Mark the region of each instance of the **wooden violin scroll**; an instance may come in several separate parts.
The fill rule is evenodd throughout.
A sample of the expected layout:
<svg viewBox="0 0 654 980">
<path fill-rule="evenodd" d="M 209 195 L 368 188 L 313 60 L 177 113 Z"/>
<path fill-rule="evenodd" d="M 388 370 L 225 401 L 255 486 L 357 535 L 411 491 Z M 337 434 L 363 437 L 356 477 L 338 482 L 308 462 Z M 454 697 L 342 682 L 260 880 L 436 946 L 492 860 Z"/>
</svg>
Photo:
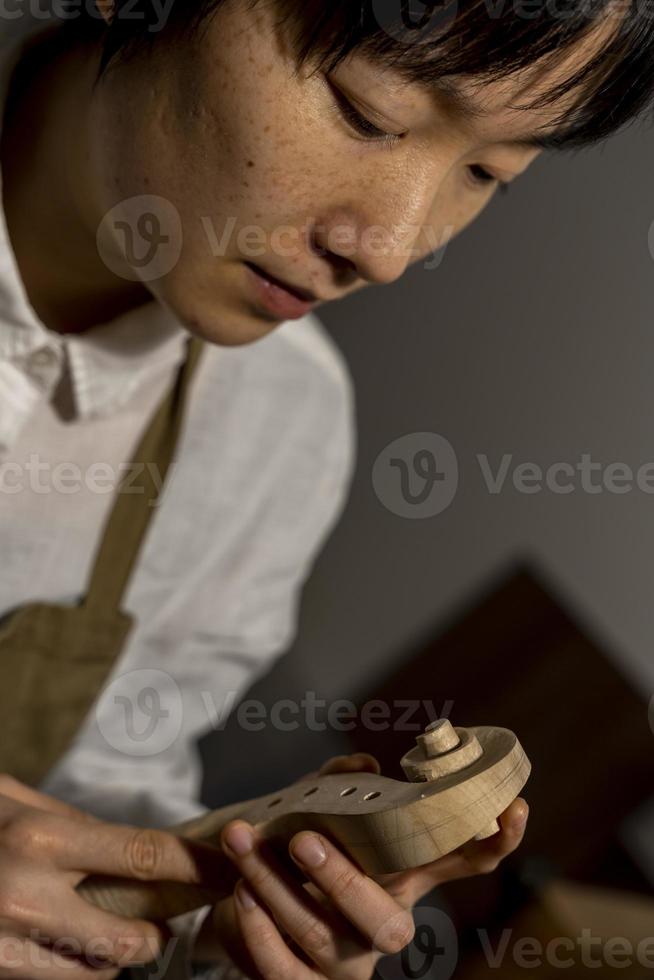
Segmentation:
<svg viewBox="0 0 654 980">
<path fill-rule="evenodd" d="M 400 761 L 410 783 L 367 772 L 338 773 L 302 780 L 278 792 L 213 811 L 171 830 L 187 839 L 204 841 L 218 846 L 221 829 L 235 817 L 248 821 L 271 846 L 286 849 L 291 838 L 301 830 L 316 830 L 332 840 L 367 874 L 374 875 L 409 869 L 434 861 L 471 840 L 486 837 L 498 830 L 497 818 L 517 796 L 529 777 L 531 765 L 515 734 L 506 729 L 491 727 L 455 728 L 446 719 L 431 724 Z M 166 883 L 145 883 L 91 876 L 78 885 L 78 892 L 97 906 L 123 915 L 153 919 L 165 919 L 216 901 L 231 892 L 235 879 L 231 863 L 225 858 L 225 876 L 210 889 Z"/>
<path fill-rule="evenodd" d="M 417 738 L 417 745 L 401 759 L 401 765 L 408 779 L 412 781 L 430 781 L 466 768 L 482 756 L 483 750 L 477 737 L 472 731 L 462 728 L 455 729 L 448 719 L 439 719 L 427 726 L 424 733 Z M 475 840 L 482 840 L 498 832 L 500 828 L 498 823 L 495 819 L 473 836 Z"/>
</svg>

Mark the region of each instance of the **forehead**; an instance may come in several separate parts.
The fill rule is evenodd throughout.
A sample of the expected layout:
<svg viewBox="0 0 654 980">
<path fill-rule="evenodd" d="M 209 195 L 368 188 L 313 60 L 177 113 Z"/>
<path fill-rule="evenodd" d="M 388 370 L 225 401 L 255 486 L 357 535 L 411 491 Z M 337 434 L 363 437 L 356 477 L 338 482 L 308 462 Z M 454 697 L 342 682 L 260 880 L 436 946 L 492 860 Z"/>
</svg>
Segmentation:
<svg viewBox="0 0 654 980">
<path fill-rule="evenodd" d="M 579 100 L 581 89 L 577 83 L 570 90 L 552 97 L 552 90 L 570 78 L 575 77 L 603 51 L 619 29 L 625 6 L 614 7 L 613 3 L 604 11 L 601 21 L 589 24 L 587 32 L 564 49 L 557 49 L 525 68 L 496 77 L 479 75 L 446 75 L 421 83 L 419 78 L 408 79 L 403 75 L 401 67 L 387 74 L 384 88 L 389 98 L 403 104 L 414 100 L 432 104 L 439 114 L 445 113 L 456 125 L 474 135 L 496 140 L 498 131 L 503 134 L 503 141 L 529 148 L 549 148 L 548 140 L 555 146 L 555 138 L 567 127 L 564 120 Z M 374 75 L 379 76 L 379 69 L 372 60 L 364 63 L 362 80 L 374 86 Z"/>
<path fill-rule="evenodd" d="M 528 112 L 531 122 L 544 127 L 550 126 L 573 108 L 580 95 L 578 86 L 552 100 L 549 93 L 568 79 L 579 74 L 593 59 L 605 49 L 619 27 L 619 14 L 607 15 L 605 19 L 589 28 L 587 34 L 562 51 L 556 51 L 537 61 L 530 67 L 490 81 L 485 81 L 478 77 L 450 76 L 433 86 L 435 96 L 451 100 L 454 108 L 459 108 L 463 115 L 479 119 L 490 116 L 501 117 L 508 123 L 514 120 L 518 123 Z M 547 104 L 538 105 L 541 99 Z"/>
</svg>

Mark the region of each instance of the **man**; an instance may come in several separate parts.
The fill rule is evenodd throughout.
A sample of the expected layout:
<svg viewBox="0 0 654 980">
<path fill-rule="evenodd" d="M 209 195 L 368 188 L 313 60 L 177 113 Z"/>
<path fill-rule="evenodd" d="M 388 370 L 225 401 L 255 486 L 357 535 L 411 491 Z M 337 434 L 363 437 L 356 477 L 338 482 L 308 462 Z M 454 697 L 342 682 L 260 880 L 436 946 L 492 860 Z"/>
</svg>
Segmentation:
<svg viewBox="0 0 654 980">
<path fill-rule="evenodd" d="M 4 51 L 2 314 L 0 322 L 0 432 L 4 493 L 0 495 L 1 607 L 5 620 L 0 646 L 7 722 L 0 802 L 0 974 L 10 977 L 115 977 L 120 968 L 158 956 L 166 937 L 155 924 L 122 920 L 84 904 L 73 888 L 90 871 L 185 881 L 211 881 L 212 849 L 187 849 L 160 828 L 201 812 L 193 739 L 211 724 L 202 691 L 220 714 L 291 642 L 300 587 L 342 506 L 351 472 L 353 448 L 352 396 L 345 367 L 312 310 L 370 284 L 387 284 L 473 221 L 500 186 L 517 178 L 544 148 L 584 145 L 611 133 L 645 105 L 652 94 L 653 28 L 641 6 L 601 3 L 507 9 L 462 3 L 412 23 L 393 4 L 280 0 L 189 0 L 170 4 L 97 1 L 61 24 L 37 26 L 24 47 Z M 227 828 L 221 843 L 243 878 L 232 897 L 179 925 L 189 963 L 215 959 L 255 977 L 369 978 L 379 955 L 401 949 L 412 938 L 411 906 L 442 881 L 492 869 L 522 838 L 528 808 L 520 799 L 502 817 L 500 834 L 420 870 L 377 882 L 359 873 L 344 855 L 314 834 L 297 834 L 288 854 L 314 884 L 305 889 L 254 849 L 251 830 L 240 821 Z M 173 451 L 176 458 L 156 507 L 118 481 L 131 460 L 130 485 L 159 490 Z M 331 769 L 376 768 L 374 759 L 357 756 L 329 763 Z M 198 364 L 184 348 L 189 335 L 205 341 Z M 151 732 L 134 725 L 135 707 L 155 722 Z M 71 945 L 65 964 L 56 945 L 65 936 Z"/>
</svg>

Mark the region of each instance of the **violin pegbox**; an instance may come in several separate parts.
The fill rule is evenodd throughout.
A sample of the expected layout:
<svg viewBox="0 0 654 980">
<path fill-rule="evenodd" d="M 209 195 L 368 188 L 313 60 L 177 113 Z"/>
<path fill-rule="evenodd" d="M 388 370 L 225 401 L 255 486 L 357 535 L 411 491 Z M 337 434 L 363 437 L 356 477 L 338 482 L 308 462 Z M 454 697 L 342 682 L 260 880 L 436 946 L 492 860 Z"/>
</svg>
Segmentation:
<svg viewBox="0 0 654 980">
<path fill-rule="evenodd" d="M 292 784 L 285 790 L 245 803 L 237 815 L 255 826 L 262 837 L 285 848 L 295 832 L 308 828 L 325 834 L 348 854 L 369 874 L 395 872 L 425 864 L 449 853 L 470 840 L 486 838 L 499 830 L 497 818 L 522 789 L 530 773 L 530 764 L 516 736 L 506 729 L 489 727 L 454 728 L 448 719 L 441 719 L 428 726 L 400 761 L 409 783 L 368 772 L 330 774 Z M 213 815 L 209 814 L 203 827 L 194 829 L 193 835 L 214 842 L 225 824 L 220 811 Z"/>
</svg>

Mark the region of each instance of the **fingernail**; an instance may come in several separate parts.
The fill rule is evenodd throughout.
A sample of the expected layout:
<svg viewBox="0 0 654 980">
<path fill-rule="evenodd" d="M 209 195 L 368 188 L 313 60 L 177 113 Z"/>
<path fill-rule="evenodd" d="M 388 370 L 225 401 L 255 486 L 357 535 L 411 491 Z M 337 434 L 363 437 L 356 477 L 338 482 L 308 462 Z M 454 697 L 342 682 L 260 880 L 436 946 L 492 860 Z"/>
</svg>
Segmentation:
<svg viewBox="0 0 654 980">
<path fill-rule="evenodd" d="M 241 823 L 229 828 L 223 837 L 224 843 L 237 856 L 244 856 L 251 852 L 253 847 L 253 837 L 249 828 Z"/>
<path fill-rule="evenodd" d="M 257 907 L 257 902 L 253 894 L 246 884 L 241 879 L 236 886 L 236 893 L 239 901 L 243 908 L 249 911 Z"/>
<path fill-rule="evenodd" d="M 319 837 L 312 835 L 304 835 L 297 842 L 293 842 L 291 849 L 291 853 L 299 862 L 308 867 L 318 867 L 326 861 L 326 851 Z"/>
</svg>

